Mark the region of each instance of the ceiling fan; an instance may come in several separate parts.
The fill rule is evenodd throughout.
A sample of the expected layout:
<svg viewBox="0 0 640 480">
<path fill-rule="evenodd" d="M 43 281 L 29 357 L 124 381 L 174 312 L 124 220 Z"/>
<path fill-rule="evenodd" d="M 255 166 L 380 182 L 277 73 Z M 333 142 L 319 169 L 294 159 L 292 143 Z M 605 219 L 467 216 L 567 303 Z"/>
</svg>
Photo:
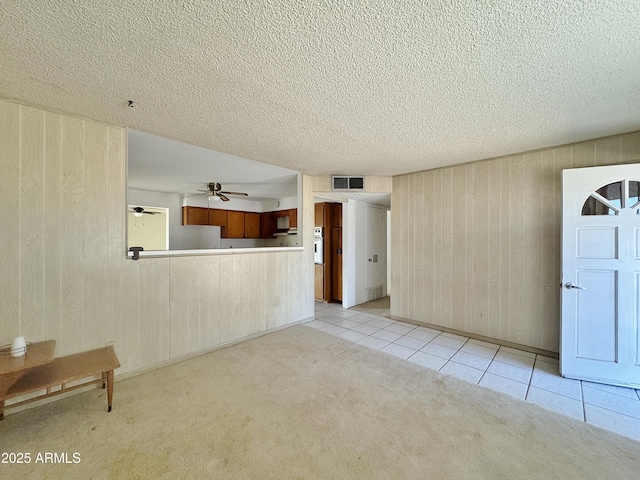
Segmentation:
<svg viewBox="0 0 640 480">
<path fill-rule="evenodd" d="M 138 217 L 142 217 L 144 213 L 145 214 L 153 215 L 160 214 L 160 212 L 147 211 L 142 207 L 137 206 L 139 207 L 134 207 L 129 209 L 130 212 L 133 212 L 134 216 Z"/>
<path fill-rule="evenodd" d="M 209 198 L 209 200 L 218 201 L 222 200 L 222 201 L 226 202 L 230 200 L 226 195 L 231 195 L 248 196 L 248 193 L 241 192 L 223 191 L 221 183 L 213 182 L 209 182 L 207 185 L 207 190 L 198 190 L 200 193 L 189 195 L 186 196 L 201 195 L 207 195 Z"/>
</svg>

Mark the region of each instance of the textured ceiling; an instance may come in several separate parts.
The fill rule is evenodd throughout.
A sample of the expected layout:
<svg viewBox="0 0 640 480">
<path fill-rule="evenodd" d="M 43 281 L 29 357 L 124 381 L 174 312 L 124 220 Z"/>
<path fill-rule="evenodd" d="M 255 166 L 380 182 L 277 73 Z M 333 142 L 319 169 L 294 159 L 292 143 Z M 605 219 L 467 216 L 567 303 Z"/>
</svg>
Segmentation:
<svg viewBox="0 0 640 480">
<path fill-rule="evenodd" d="M 398 174 L 640 129 L 640 1 L 633 0 L 548 1 L 530 0 L 429 1 L 421 0 L 326 0 L 322 1 L 262 0 L 176 1 L 56 0 L 20 1 L 0 0 L 0 95 L 56 110 L 128 127 L 226 153 L 314 174 Z M 135 108 L 127 108 L 128 99 L 135 100 Z"/>
</svg>

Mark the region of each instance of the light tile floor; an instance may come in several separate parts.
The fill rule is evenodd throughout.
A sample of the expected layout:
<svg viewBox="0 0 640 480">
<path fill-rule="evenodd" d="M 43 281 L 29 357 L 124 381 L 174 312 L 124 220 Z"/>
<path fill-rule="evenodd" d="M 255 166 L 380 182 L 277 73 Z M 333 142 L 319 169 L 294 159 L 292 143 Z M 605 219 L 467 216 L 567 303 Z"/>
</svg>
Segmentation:
<svg viewBox="0 0 640 480">
<path fill-rule="evenodd" d="M 640 441 L 640 391 L 631 389 L 563 378 L 558 374 L 558 360 L 552 358 L 436 330 L 393 320 L 373 314 L 343 308 L 339 305 L 316 302 L 315 319 L 305 324 L 336 336 L 423 366 L 543 407 Z"/>
</svg>

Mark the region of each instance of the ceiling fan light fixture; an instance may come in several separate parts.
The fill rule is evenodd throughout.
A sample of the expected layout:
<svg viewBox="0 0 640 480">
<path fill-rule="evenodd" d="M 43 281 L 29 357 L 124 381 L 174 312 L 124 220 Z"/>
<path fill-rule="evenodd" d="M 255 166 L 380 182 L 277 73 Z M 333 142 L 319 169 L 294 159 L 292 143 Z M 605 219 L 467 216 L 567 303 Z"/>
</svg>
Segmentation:
<svg viewBox="0 0 640 480">
<path fill-rule="evenodd" d="M 136 217 L 141 217 L 143 216 L 143 212 L 134 211 L 133 214 Z"/>
<path fill-rule="evenodd" d="M 219 196 L 215 195 L 210 195 L 208 198 L 209 201 L 213 201 L 217 202 L 221 201 L 221 198 Z"/>
</svg>

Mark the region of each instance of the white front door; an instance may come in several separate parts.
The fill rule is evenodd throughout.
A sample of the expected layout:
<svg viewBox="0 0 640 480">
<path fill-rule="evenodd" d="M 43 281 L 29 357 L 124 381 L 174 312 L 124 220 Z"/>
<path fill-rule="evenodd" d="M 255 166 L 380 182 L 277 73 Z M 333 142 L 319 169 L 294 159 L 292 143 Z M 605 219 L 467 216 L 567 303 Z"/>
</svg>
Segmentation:
<svg viewBox="0 0 640 480">
<path fill-rule="evenodd" d="M 640 305 L 640 164 L 563 170 L 562 287 L 562 310 L 560 358 L 560 371 L 563 376 L 616 385 L 640 387 L 640 336 L 639 331 Z"/>
</svg>

